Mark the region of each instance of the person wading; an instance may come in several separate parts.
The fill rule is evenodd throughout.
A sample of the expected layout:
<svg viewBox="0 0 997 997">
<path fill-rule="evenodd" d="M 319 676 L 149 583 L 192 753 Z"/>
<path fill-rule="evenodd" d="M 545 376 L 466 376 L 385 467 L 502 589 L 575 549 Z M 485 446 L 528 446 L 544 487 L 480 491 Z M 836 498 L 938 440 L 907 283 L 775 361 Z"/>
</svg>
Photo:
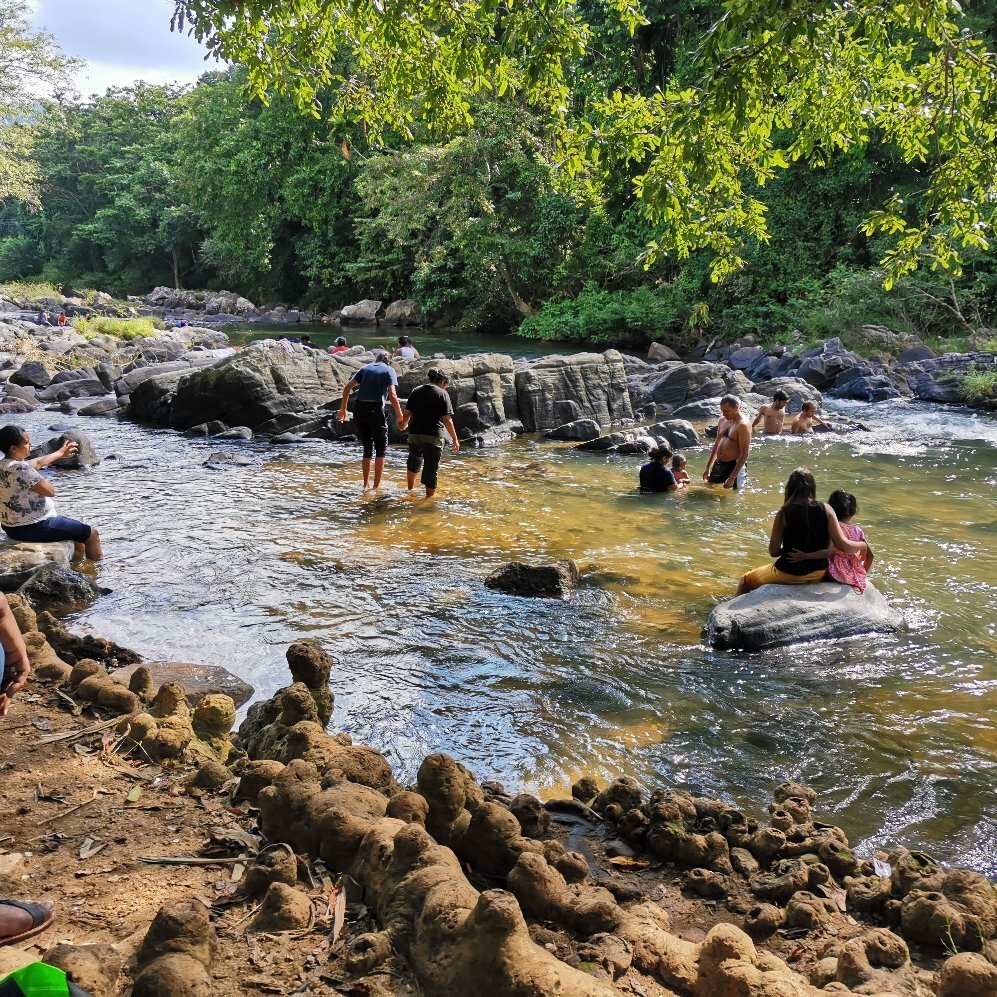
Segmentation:
<svg viewBox="0 0 997 997">
<path fill-rule="evenodd" d="M 351 394 L 357 388 L 357 396 L 353 418 L 357 435 L 363 447 L 363 490 L 369 490 L 372 458 L 374 465 L 373 488 L 378 489 L 382 478 L 388 438 L 388 430 L 385 412 L 385 403 L 390 401 L 399 426 L 404 418 L 397 395 L 397 375 L 388 363 L 390 357 L 380 350 L 375 356 L 375 361 L 362 367 L 345 386 L 338 416 L 340 423 L 348 419 L 347 403 Z"/>
<path fill-rule="evenodd" d="M 714 484 L 722 484 L 725 489 L 738 489 L 743 483 L 743 478 L 739 479 L 745 467 L 751 442 L 751 428 L 741 412 L 739 399 L 732 395 L 725 395 L 720 404 L 722 415 L 717 427 L 716 437 L 703 477 L 704 481 Z"/>
<path fill-rule="evenodd" d="M 449 379 L 445 372 L 431 367 L 427 372 L 429 383 L 417 387 L 407 399 L 405 411 L 399 425 L 400 430 L 409 429 L 409 449 L 407 467 L 407 484 L 409 491 L 415 488 L 416 476 L 422 468 L 421 482 L 425 487 L 427 498 L 433 498 L 438 482 L 438 472 L 446 435 L 449 435 L 453 453 L 459 453 L 459 443 L 453 421 L 453 406 L 447 390 Z"/>
</svg>

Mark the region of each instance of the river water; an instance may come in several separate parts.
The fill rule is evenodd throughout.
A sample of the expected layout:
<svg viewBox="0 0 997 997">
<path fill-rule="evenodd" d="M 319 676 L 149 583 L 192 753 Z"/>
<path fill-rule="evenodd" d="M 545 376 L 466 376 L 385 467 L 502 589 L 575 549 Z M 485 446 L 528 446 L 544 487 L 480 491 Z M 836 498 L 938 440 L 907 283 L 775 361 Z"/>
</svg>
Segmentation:
<svg viewBox="0 0 997 997">
<path fill-rule="evenodd" d="M 960 410 L 893 403 L 847 408 L 871 430 L 847 438 L 761 439 L 752 452 L 749 487 L 739 496 L 694 484 L 684 496 L 639 496 L 634 490 L 640 458 L 580 454 L 535 438 L 444 459 L 439 500 L 429 503 L 404 493 L 404 450 L 391 449 L 383 493 L 363 497 L 355 445 L 312 442 L 286 448 L 196 440 L 103 418 L 79 419 L 105 460 L 89 473 L 57 476 L 59 510 L 99 525 L 107 554 L 96 575 L 111 592 L 71 622 L 134 648 L 146 657 L 220 664 L 247 679 L 263 697 L 287 682 L 284 649 L 296 638 L 315 637 L 336 657 L 334 726 L 385 752 L 404 781 L 429 751 L 450 752 L 479 774 L 545 795 L 563 791 L 578 775 L 633 775 L 649 787 L 665 783 L 727 798 L 759 814 L 773 785 L 789 777 L 819 790 L 818 816 L 842 824 L 862 851 L 904 843 L 996 875 L 997 673 L 997 553 L 997 420 Z M 903 610 L 909 633 L 747 655 L 713 652 L 700 644 L 700 630 L 714 603 L 731 595 L 739 573 L 766 562 L 767 531 L 788 472 L 802 462 L 814 468 L 822 496 L 842 486 L 859 496 L 858 517 L 876 551 L 875 581 Z M 504 560 L 566 555 L 581 562 L 584 583 L 570 603 L 523 600 L 491 592 L 481 582 Z M 40 412 L 22 418 L 36 440 L 59 416 Z M 249 466 L 205 467 L 209 455 L 248 455 Z M 688 453 L 694 481 L 705 463 L 704 450 Z"/>
</svg>

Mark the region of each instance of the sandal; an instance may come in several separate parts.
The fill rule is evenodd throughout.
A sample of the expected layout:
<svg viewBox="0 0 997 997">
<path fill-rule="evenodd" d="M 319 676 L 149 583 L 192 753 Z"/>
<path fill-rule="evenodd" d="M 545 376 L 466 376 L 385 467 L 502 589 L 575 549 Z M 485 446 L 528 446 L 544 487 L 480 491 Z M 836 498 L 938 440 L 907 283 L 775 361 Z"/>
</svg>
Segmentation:
<svg viewBox="0 0 997 997">
<path fill-rule="evenodd" d="M 45 930 L 52 924 L 55 918 L 54 911 L 38 904 L 23 902 L 7 898 L 0 898 L 0 906 L 8 906 L 17 908 L 24 911 L 30 915 L 32 920 L 31 928 L 16 935 L 0 936 L 0 946 L 12 944 L 28 939 Z"/>
</svg>

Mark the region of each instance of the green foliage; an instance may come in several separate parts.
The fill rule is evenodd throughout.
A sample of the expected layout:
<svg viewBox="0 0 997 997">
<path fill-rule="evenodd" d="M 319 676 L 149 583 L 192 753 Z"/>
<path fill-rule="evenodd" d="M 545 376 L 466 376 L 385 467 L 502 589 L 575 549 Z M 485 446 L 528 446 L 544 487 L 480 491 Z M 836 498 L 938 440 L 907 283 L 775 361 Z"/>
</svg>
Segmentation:
<svg viewBox="0 0 997 997">
<path fill-rule="evenodd" d="M 30 123 L 36 114 L 38 96 L 46 89 L 66 85 L 67 70 L 76 63 L 59 51 L 52 36 L 32 30 L 30 24 L 31 8 L 25 0 L 6 0 L 0 16 L 0 204 L 10 197 L 38 207 L 38 163 L 32 156 L 33 130 Z"/>
<path fill-rule="evenodd" d="M 59 298 L 59 291 L 52 283 L 35 282 L 5 281 L 0 287 L 0 296 L 10 299 L 22 301 L 35 301 L 45 298 Z"/>
<path fill-rule="evenodd" d="M 153 317 L 122 319 L 105 316 L 98 316 L 90 318 L 84 317 L 73 318 L 72 326 L 85 338 L 90 339 L 97 335 L 106 335 L 127 341 L 131 341 L 140 336 L 154 336 L 156 331 L 163 328 L 163 322 Z"/>
<path fill-rule="evenodd" d="M 677 344 L 683 341 L 683 332 L 693 333 L 704 325 L 702 306 L 683 301 L 674 288 L 664 288 L 656 293 L 645 287 L 630 291 L 609 292 L 589 284 L 575 299 L 549 303 L 535 315 L 525 319 L 518 332 L 521 336 L 544 340 L 602 344 L 611 343 L 645 343 L 653 339 L 663 342 Z M 691 317 L 694 325 L 688 325 Z"/>
<path fill-rule="evenodd" d="M 997 397 L 997 370 L 980 371 L 975 365 L 962 379 L 960 385 L 960 393 L 966 401 L 973 403 Z"/>
</svg>

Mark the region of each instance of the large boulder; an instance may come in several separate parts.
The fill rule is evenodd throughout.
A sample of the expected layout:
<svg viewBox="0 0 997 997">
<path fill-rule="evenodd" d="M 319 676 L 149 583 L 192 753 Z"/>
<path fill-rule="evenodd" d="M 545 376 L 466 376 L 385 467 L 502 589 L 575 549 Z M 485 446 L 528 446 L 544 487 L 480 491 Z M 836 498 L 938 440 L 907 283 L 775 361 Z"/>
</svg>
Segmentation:
<svg viewBox="0 0 997 997">
<path fill-rule="evenodd" d="M 127 685 L 131 682 L 133 674 L 140 668 L 146 669 L 154 686 L 158 687 L 169 682 L 175 682 L 182 686 L 191 706 L 196 706 L 205 696 L 222 694 L 230 697 L 238 708 L 252 697 L 254 688 L 222 666 L 183 662 L 161 661 L 134 663 L 114 672 L 114 679 Z"/>
<path fill-rule="evenodd" d="M 48 455 L 60 449 L 67 440 L 77 443 L 77 451 L 74 455 L 59 460 L 53 463 L 52 467 L 67 469 L 80 469 L 98 465 L 100 460 L 87 434 L 77 429 L 69 429 L 57 437 L 52 438 L 31 451 L 31 458 Z"/>
<path fill-rule="evenodd" d="M 591 419 L 580 419 L 565 424 L 545 433 L 545 438 L 561 441 L 586 441 L 598 438 L 601 434 L 602 430 L 598 423 Z"/>
<path fill-rule="evenodd" d="M 177 386 L 182 378 L 187 376 L 189 368 L 149 377 L 138 385 L 132 393 L 121 395 L 119 400 L 128 402 L 128 415 L 135 420 L 156 425 L 168 425 L 171 409 Z"/>
<path fill-rule="evenodd" d="M 699 446 L 701 442 L 696 431 L 690 422 L 680 418 L 673 418 L 648 427 L 643 431 L 654 438 L 664 438 L 672 449 L 674 451 L 689 447 Z"/>
<path fill-rule="evenodd" d="M 710 645 L 718 649 L 756 651 L 797 643 L 828 639 L 839 639 L 873 633 L 891 633 L 901 630 L 901 619 L 882 595 L 870 582 L 862 594 L 850 586 L 831 582 L 794 586 L 769 584 L 714 607 L 704 631 L 704 636 Z"/>
<path fill-rule="evenodd" d="M 219 421 L 229 426 L 247 426 L 253 429 L 280 415 L 323 406 L 340 399 L 343 388 L 357 368 L 332 362 L 328 356 L 311 350 L 296 350 L 286 354 L 282 349 L 261 347 L 245 350 L 210 367 L 196 370 L 179 379 L 176 385 L 169 414 L 169 423 L 173 428 L 184 429 L 203 423 Z M 140 391 L 146 387 L 143 383 L 133 394 L 131 401 L 133 407 Z"/>
<path fill-rule="evenodd" d="M 633 418 L 633 414 L 622 355 L 616 349 L 600 354 L 585 353 L 569 356 L 552 356 L 517 365 L 515 379 L 520 419 L 527 432 L 539 432 L 553 429 L 576 419 L 591 418 L 603 426 Z"/>
<path fill-rule="evenodd" d="M 17 590 L 17 594 L 28 600 L 36 611 L 53 609 L 59 611 L 75 609 L 90 604 L 96 600 L 101 593 L 101 589 L 87 576 L 70 568 L 61 566 L 55 563 L 50 563 L 41 567 Z"/>
<path fill-rule="evenodd" d="M 10 384 L 34 387 L 43 389 L 49 385 L 52 379 L 52 374 L 40 361 L 27 361 L 9 377 Z"/>
<path fill-rule="evenodd" d="M 378 316 L 382 306 L 382 300 L 365 299 L 357 303 L 344 306 L 340 313 L 340 324 L 375 324 L 378 320 Z"/>
<path fill-rule="evenodd" d="M 386 310 L 383 321 L 384 325 L 397 327 L 408 326 L 420 326 L 422 322 L 422 314 L 420 306 L 414 299 L 401 299 L 390 303 Z"/>
</svg>

